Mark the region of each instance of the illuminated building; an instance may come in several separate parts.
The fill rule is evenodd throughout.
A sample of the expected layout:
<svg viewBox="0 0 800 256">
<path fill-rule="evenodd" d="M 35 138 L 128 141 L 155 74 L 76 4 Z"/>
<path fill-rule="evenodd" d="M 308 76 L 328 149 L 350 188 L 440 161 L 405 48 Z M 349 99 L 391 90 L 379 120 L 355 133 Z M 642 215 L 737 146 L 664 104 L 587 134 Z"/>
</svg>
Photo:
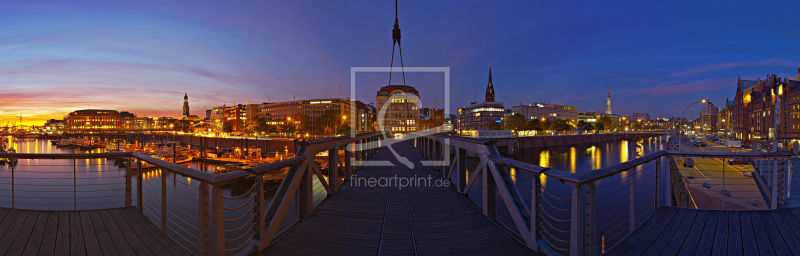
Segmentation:
<svg viewBox="0 0 800 256">
<path fill-rule="evenodd" d="M 451 131 L 445 128 L 449 127 L 439 127 L 445 125 L 444 110 L 442 109 L 435 109 L 423 108 L 420 112 L 420 118 L 419 123 L 418 130 L 427 130 L 431 129 L 433 133 L 434 132 L 440 132 Z M 452 125 L 448 128 L 452 129 Z"/>
<path fill-rule="evenodd" d="M 732 130 L 732 136 L 738 139 L 769 138 L 775 133 L 779 137 L 795 137 L 800 136 L 800 69 L 798 69 L 798 75 L 792 78 L 781 78 L 776 75 L 767 75 L 766 79 L 750 80 L 743 80 L 739 77 L 737 85 L 737 90 L 730 111 L 729 118 L 725 121 L 732 122 L 728 125 Z M 775 131 L 775 98 L 779 98 L 780 120 L 777 131 Z"/>
<path fill-rule="evenodd" d="M 391 133 L 396 137 L 401 137 L 405 134 L 416 131 L 420 117 L 420 111 L 417 105 L 419 98 L 419 92 L 413 87 L 405 85 L 391 85 L 382 87 L 376 94 L 377 111 L 377 128 L 385 132 Z"/>
<path fill-rule="evenodd" d="M 69 113 L 65 118 L 65 130 L 74 131 L 102 131 L 117 130 L 121 128 L 121 116 L 119 112 L 114 110 L 103 110 L 89 109 L 87 110 L 79 110 Z"/>
<path fill-rule="evenodd" d="M 587 123 L 595 123 L 599 120 L 598 119 L 602 117 L 601 113 L 598 111 L 589 111 L 585 112 L 580 112 L 579 115 L 578 119 L 579 121 L 583 121 Z"/>
<path fill-rule="evenodd" d="M 514 106 L 511 108 L 512 112 L 522 114 L 527 120 L 540 119 L 545 118 L 549 120 L 557 120 L 564 119 L 572 121 L 577 121 L 579 118 L 579 112 L 572 106 L 555 104 L 533 103 L 533 104 Z"/>
<path fill-rule="evenodd" d="M 327 99 L 319 99 L 299 100 L 283 102 L 265 103 L 258 105 L 258 113 L 263 114 L 266 118 L 269 125 L 282 125 L 288 122 L 299 123 L 298 117 L 303 116 L 307 117 L 308 133 L 315 135 L 321 132 L 324 125 L 317 122 L 317 120 L 325 111 L 332 110 L 335 112 L 337 117 L 342 117 L 341 123 L 351 125 L 353 120 L 353 114 L 355 114 L 355 130 L 357 133 L 373 131 L 372 123 L 373 125 L 375 109 L 359 101 L 352 101 L 348 99 L 336 98 L 331 98 Z M 353 108 L 355 113 L 352 113 Z"/>
<path fill-rule="evenodd" d="M 474 102 L 466 107 L 458 109 L 458 129 L 462 131 L 462 133 L 470 133 L 470 131 L 483 130 L 488 130 L 491 123 L 497 123 L 502 125 L 502 120 L 505 114 L 505 110 L 502 102 L 494 102 L 495 98 L 495 92 L 492 81 L 491 68 L 490 69 L 489 78 L 486 91 L 486 101 L 482 102 Z"/>
<path fill-rule="evenodd" d="M 648 123 L 650 120 L 650 115 L 646 113 L 634 113 L 630 115 L 630 120 L 639 122 L 637 121 L 641 120 L 642 123 Z"/>
<path fill-rule="evenodd" d="M 701 121 L 700 119 L 701 130 L 706 134 L 714 135 L 718 132 L 717 120 L 718 122 L 719 109 L 715 106 L 710 101 L 706 101 L 704 108 L 701 111 Z"/>
</svg>

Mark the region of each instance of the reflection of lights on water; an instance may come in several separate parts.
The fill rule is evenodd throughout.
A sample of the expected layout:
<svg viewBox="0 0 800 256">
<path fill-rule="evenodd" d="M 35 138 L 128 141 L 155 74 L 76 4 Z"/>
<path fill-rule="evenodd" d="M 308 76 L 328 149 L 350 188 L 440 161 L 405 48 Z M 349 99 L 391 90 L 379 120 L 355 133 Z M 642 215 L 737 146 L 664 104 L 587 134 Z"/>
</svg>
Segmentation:
<svg viewBox="0 0 800 256">
<path fill-rule="evenodd" d="M 620 163 L 629 161 L 628 160 L 629 155 L 628 148 L 628 141 L 624 140 L 621 142 L 620 155 Z"/>
<path fill-rule="evenodd" d="M 187 179 L 187 184 L 191 185 L 191 178 L 190 177 L 186 177 Z"/>
<path fill-rule="evenodd" d="M 549 167 L 549 150 L 542 150 L 544 151 L 540 152 L 539 159 L 539 166 L 544 167 Z"/>
<path fill-rule="evenodd" d="M 576 171 L 576 151 L 575 147 L 571 147 L 570 150 L 570 171 L 571 173 L 575 173 Z"/>
</svg>

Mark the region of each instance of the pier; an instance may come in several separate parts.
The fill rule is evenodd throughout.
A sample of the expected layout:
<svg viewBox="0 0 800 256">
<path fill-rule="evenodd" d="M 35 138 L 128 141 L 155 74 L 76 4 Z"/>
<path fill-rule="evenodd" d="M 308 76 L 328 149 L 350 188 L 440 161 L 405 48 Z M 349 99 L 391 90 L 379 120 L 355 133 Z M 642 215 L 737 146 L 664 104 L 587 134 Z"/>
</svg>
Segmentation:
<svg viewBox="0 0 800 256">
<path fill-rule="evenodd" d="M 493 253 L 508 255 L 599 255 L 638 254 L 669 247 L 678 252 L 739 252 L 748 253 L 754 244 L 761 254 L 793 252 L 799 238 L 791 230 L 800 224 L 793 195 L 799 195 L 790 167 L 798 158 L 791 152 L 710 152 L 660 151 L 609 167 L 578 173 L 549 168 L 502 157 L 493 142 L 431 133 L 404 141 L 388 139 L 378 132 L 300 142 L 294 158 L 218 174 L 195 170 L 138 153 L 66 154 L 0 154 L 0 158 L 19 159 L 21 164 L 4 169 L 1 183 L 9 184 L 0 199 L 9 206 L 0 210 L 0 225 L 5 231 L 0 241 L 26 239 L 15 251 L 25 252 L 29 247 L 50 252 L 52 234 L 79 227 L 84 250 L 106 254 L 148 254 L 247 255 L 349 255 L 432 254 L 483 255 Z M 759 179 L 766 210 L 734 211 L 720 209 L 696 210 L 687 175 L 679 160 L 687 158 L 720 160 L 745 157 L 753 159 L 753 177 Z M 60 166 L 43 162 L 60 160 L 70 166 L 67 176 L 52 177 L 51 190 L 66 198 L 62 203 L 73 210 L 55 211 L 35 211 L 25 208 L 46 198 L 17 187 L 33 182 L 25 166 Z M 403 178 L 430 177 L 431 181 L 448 181 L 446 187 L 430 183 L 411 185 L 370 185 L 369 181 L 393 177 Z M 735 202 L 736 193 L 724 194 L 734 185 L 724 183 L 704 188 L 724 196 L 710 197 L 724 207 Z M 111 164 L 91 159 L 122 159 L 125 165 L 115 172 L 103 171 L 100 167 Z M 265 182 L 267 175 L 277 171 L 286 172 L 279 184 Z M 120 185 L 97 188 L 76 185 L 79 180 Z M 115 198 L 105 205 L 92 205 L 94 197 Z M 64 247 L 56 238 L 52 251 Z M 143 162 L 156 167 L 143 170 Z M 78 161 L 87 164 L 79 172 Z M 735 173 L 723 168 L 720 174 Z M 127 245 L 117 241 L 122 236 Z"/>
</svg>

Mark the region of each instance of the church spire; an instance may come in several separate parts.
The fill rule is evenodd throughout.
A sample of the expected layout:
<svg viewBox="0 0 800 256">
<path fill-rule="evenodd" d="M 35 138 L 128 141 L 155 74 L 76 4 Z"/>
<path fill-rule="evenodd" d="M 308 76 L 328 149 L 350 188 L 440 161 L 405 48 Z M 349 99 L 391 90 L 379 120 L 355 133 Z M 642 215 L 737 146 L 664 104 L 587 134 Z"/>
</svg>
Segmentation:
<svg viewBox="0 0 800 256">
<path fill-rule="evenodd" d="M 189 111 L 188 96 L 188 92 L 185 91 L 184 99 L 183 110 L 183 117 L 184 119 L 189 117 Z"/>
<path fill-rule="evenodd" d="M 607 115 L 611 115 L 612 114 L 611 105 L 610 89 L 610 85 L 608 85 L 607 101 L 606 104 L 606 113 Z"/>
<path fill-rule="evenodd" d="M 490 66 L 490 67 L 488 83 L 485 96 L 486 98 L 486 102 L 494 102 L 495 100 L 495 93 L 492 82 L 491 65 Z"/>
</svg>

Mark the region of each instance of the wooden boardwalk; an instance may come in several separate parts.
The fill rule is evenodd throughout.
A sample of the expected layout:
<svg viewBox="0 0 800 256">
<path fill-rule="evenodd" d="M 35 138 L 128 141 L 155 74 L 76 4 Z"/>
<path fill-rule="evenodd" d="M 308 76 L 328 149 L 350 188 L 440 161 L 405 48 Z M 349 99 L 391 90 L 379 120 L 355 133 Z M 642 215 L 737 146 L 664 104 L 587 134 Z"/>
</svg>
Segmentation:
<svg viewBox="0 0 800 256">
<path fill-rule="evenodd" d="M 43 211 L 0 208 L 0 255 L 192 255 L 188 251 L 176 243 L 153 224 L 140 212 L 135 207 L 111 209 L 78 211 Z"/>
<path fill-rule="evenodd" d="M 696 209 L 669 207 L 662 207 L 624 240 L 609 251 L 607 255 L 769 255 L 800 255 L 800 209 L 791 209 L 739 211 L 701 210 Z"/>
<path fill-rule="evenodd" d="M 388 148 L 382 148 L 373 156 L 372 160 L 390 160 L 396 167 L 364 167 L 355 174 L 355 178 L 341 186 L 339 191 L 320 206 L 318 210 L 261 253 L 269 255 L 532 255 L 531 251 L 494 222 L 486 217 L 471 202 L 452 187 L 422 186 L 409 186 L 402 190 L 396 183 L 387 187 L 369 187 L 365 180 L 370 178 L 409 177 L 421 177 L 434 182 L 441 177 L 432 167 L 421 167 L 422 156 L 407 141 L 392 145 L 398 153 L 413 162 L 415 168 L 410 169 L 397 162 Z"/>
</svg>

